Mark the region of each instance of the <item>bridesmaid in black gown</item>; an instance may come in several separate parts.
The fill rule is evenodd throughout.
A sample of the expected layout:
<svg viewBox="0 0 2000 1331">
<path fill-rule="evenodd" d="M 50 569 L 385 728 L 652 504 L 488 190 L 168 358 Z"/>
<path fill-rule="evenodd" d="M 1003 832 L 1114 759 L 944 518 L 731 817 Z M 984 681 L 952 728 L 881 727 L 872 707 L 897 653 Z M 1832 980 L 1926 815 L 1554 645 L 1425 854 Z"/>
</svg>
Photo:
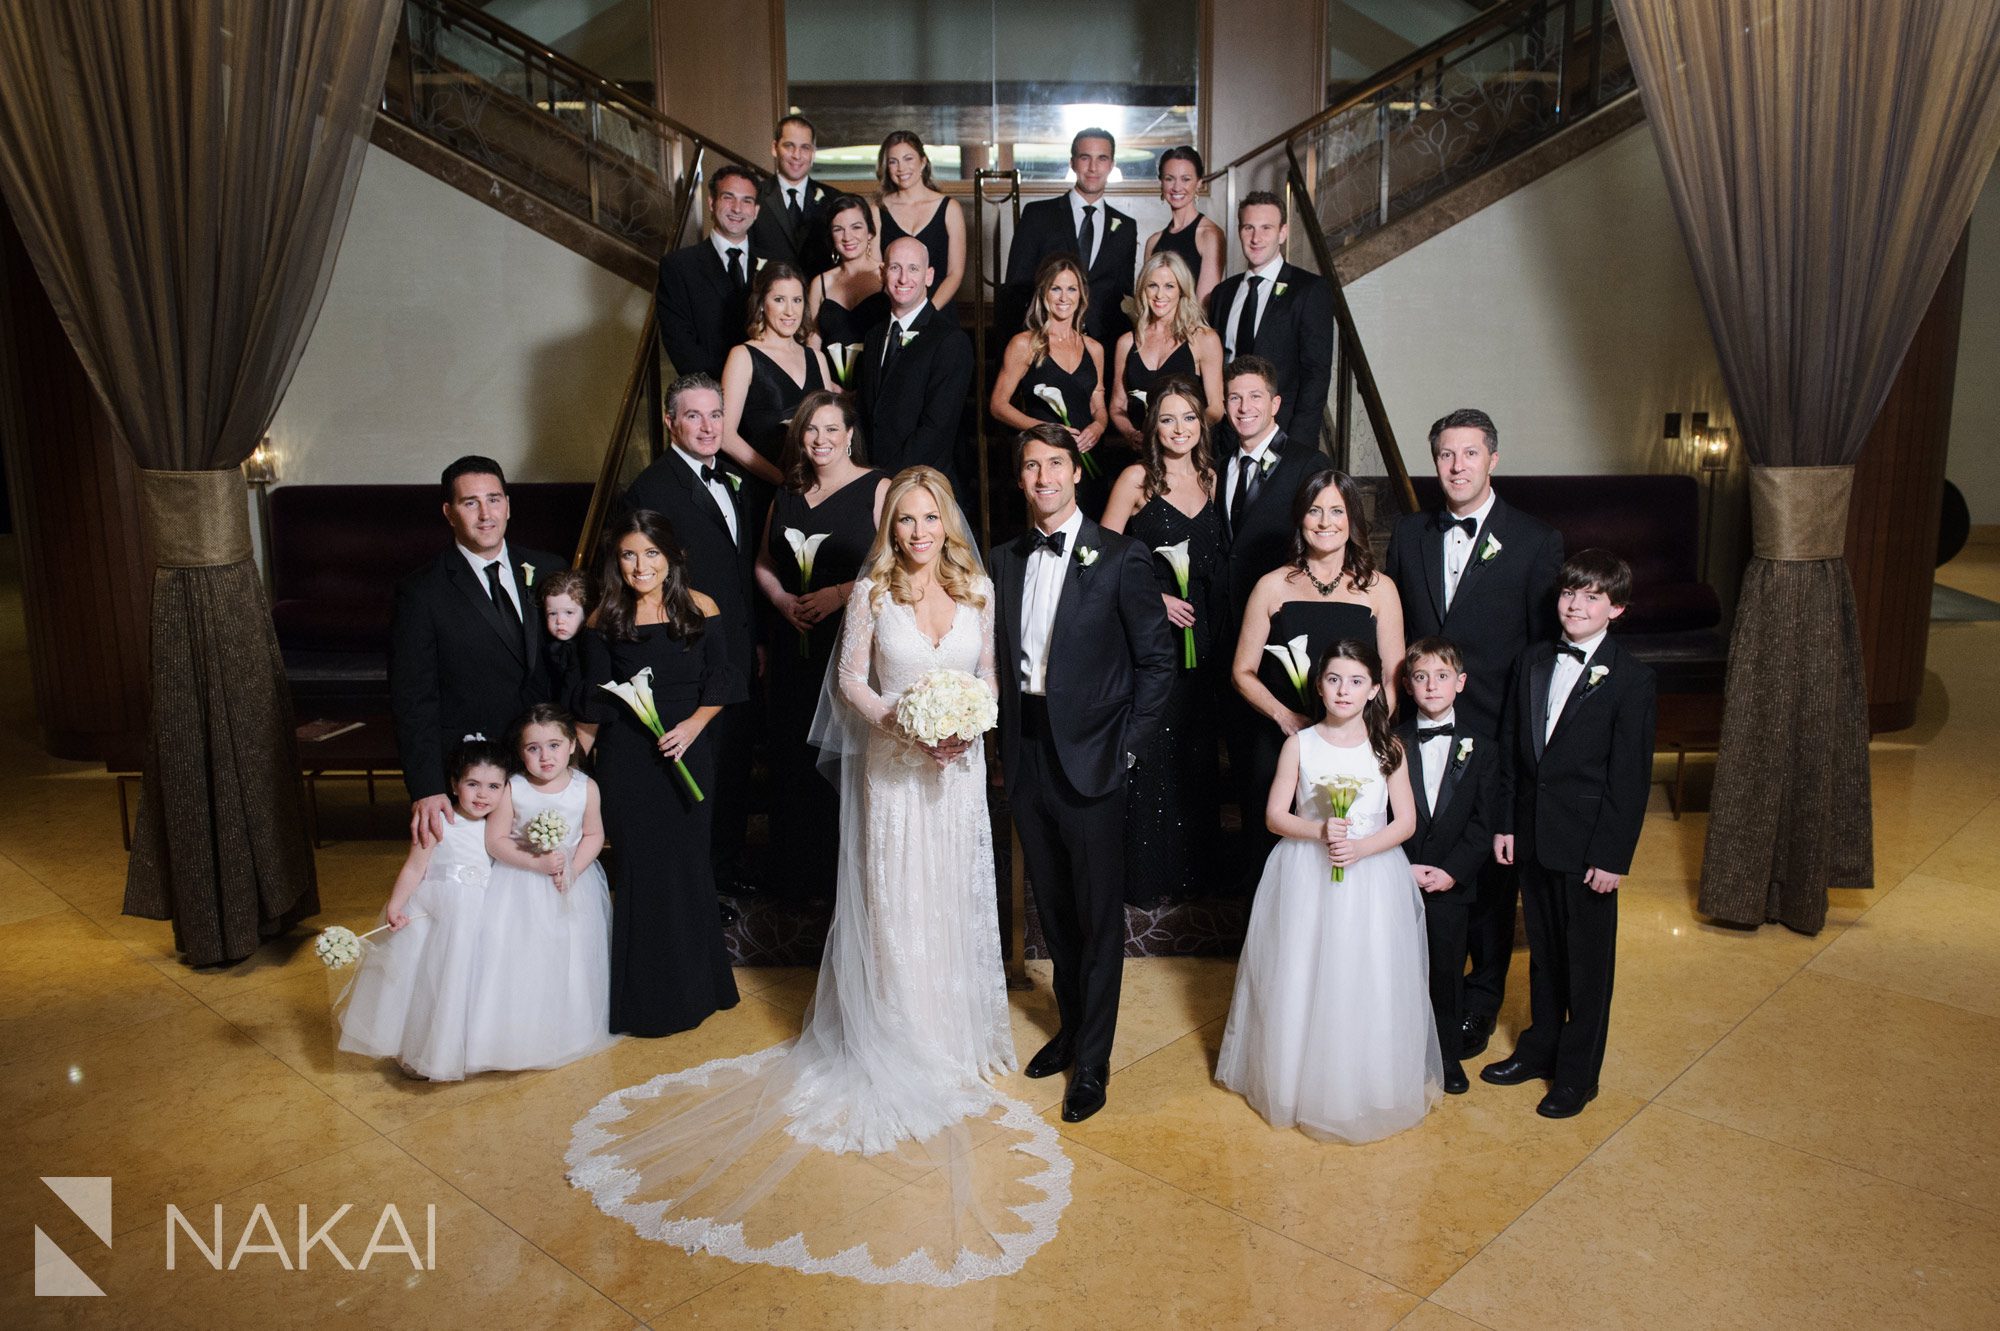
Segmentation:
<svg viewBox="0 0 2000 1331">
<path fill-rule="evenodd" d="M 1153 549 L 1163 604 L 1183 660 L 1160 730 L 1128 776 L 1126 828 L 1126 901 L 1140 907 L 1211 892 L 1221 883 L 1219 849 L 1218 701 L 1231 647 L 1222 634 L 1227 622 L 1224 524 L 1219 506 L 1209 432 L 1195 383 L 1186 377 L 1163 380 L 1153 401 L 1142 460 L 1119 475 L 1102 522 Z M 1158 551 L 1185 543 L 1188 568 L 1184 592 L 1172 563 Z"/>
<path fill-rule="evenodd" d="M 807 395 L 794 418 L 785 449 L 785 482 L 772 501 L 756 566 L 757 582 L 776 612 L 768 648 L 767 731 L 773 825 L 766 856 L 766 889 L 773 894 L 825 899 L 833 891 L 839 824 L 837 788 L 816 770 L 817 754 L 808 740 L 828 664 L 836 650 L 848 593 L 875 535 L 889 476 L 854 459 L 856 413 L 850 396 L 830 391 Z M 800 553 L 810 543 L 811 578 L 805 582 Z"/>
<path fill-rule="evenodd" d="M 872 328 L 890 318 L 890 300 L 882 289 L 881 263 L 873 251 L 876 232 L 873 212 L 862 198 L 845 194 L 834 201 L 829 212 L 829 229 L 837 265 L 816 278 L 809 296 L 809 313 L 836 382 L 845 390 L 852 390 L 851 371 L 843 373 Z"/>
<path fill-rule="evenodd" d="M 1252 751 L 1254 789 L 1269 790 L 1284 739 L 1316 721 L 1320 706 L 1309 674 L 1320 653 L 1339 640 L 1353 638 L 1374 643 L 1385 665 L 1383 686 L 1390 708 L 1394 711 L 1396 675 L 1389 663 L 1403 661 L 1404 633 L 1400 599 L 1393 583 L 1376 569 L 1362 497 L 1354 481 L 1344 473 L 1328 467 L 1307 478 L 1294 503 L 1292 560 L 1258 579 L 1245 610 L 1232 664 L 1233 684 L 1252 709 L 1269 720 L 1256 733 Z M 1242 810 L 1244 837 L 1260 856 L 1276 840 L 1264 827 L 1261 807 Z M 1294 682 L 1293 671 L 1305 677 L 1303 687 Z"/>
<path fill-rule="evenodd" d="M 1002 425 L 1016 432 L 1047 423 L 1064 423 L 1075 437 L 1085 459 L 1077 500 L 1088 516 L 1102 514 L 1114 478 L 1135 458 L 1132 449 L 1118 447 L 1108 439 L 1103 346 L 1081 331 L 1088 300 L 1088 287 L 1075 254 L 1057 253 L 1044 260 L 1038 272 L 1024 330 L 1009 340 L 988 401 L 989 412 Z"/>
<path fill-rule="evenodd" d="M 721 384 L 724 410 L 723 451 L 753 476 L 753 512 L 759 511 L 781 479 L 778 463 L 791 416 L 806 394 L 826 388 L 832 379 L 821 352 L 808 343 L 813 330 L 807 317 L 804 280 L 793 267 L 773 260 L 760 267 L 752 287 L 748 339 L 730 351 L 725 363 Z"/>
<path fill-rule="evenodd" d="M 937 189 L 923 141 L 912 131 L 896 130 L 886 136 L 878 153 L 877 174 L 880 182 L 878 254 L 885 254 L 889 245 L 898 238 L 912 235 L 926 247 L 933 271 L 930 293 L 933 305 L 953 318 L 953 302 L 964 278 L 966 259 L 966 232 L 963 211 L 958 202 Z"/>
<path fill-rule="evenodd" d="M 1204 307 L 1213 288 L 1221 282 L 1226 264 L 1226 239 L 1221 228 L 1199 212 L 1199 186 L 1204 170 L 1199 152 L 1190 145 L 1168 148 L 1157 160 L 1161 197 L 1171 210 L 1167 226 L 1148 239 L 1145 252 L 1148 259 L 1159 253 L 1173 253 L 1183 261 L 1193 278 L 1195 298 Z"/>
<path fill-rule="evenodd" d="M 688 587 L 684 552 L 658 514 L 643 509 L 623 515 L 605 534 L 599 570 L 604 599 L 582 639 L 583 673 L 596 735 L 593 752 L 608 843 L 613 900 L 611 1031 L 654 1038 L 693 1028 L 716 1010 L 733 1007 L 738 999 L 724 939 L 709 846 L 712 805 L 694 799 L 673 766 L 678 758 L 704 793 L 716 788 L 716 742 L 705 729 L 724 706 L 747 698 L 744 676 L 730 659 L 714 601 Z M 652 697 L 667 734 L 657 740 L 626 704 L 598 685 L 628 681 L 650 667 Z"/>
<path fill-rule="evenodd" d="M 1108 403 L 1113 425 L 1120 436 L 1138 443 L 1148 414 L 1151 395 L 1162 380 L 1176 375 L 1193 379 L 1209 426 L 1221 421 L 1224 404 L 1222 339 L 1208 326 L 1200 304 L 1193 300 L 1189 272 L 1176 255 L 1158 253 L 1142 264 L 1137 286 L 1137 310 L 1133 330 L 1120 336 L 1114 354 L 1116 377 Z"/>
</svg>

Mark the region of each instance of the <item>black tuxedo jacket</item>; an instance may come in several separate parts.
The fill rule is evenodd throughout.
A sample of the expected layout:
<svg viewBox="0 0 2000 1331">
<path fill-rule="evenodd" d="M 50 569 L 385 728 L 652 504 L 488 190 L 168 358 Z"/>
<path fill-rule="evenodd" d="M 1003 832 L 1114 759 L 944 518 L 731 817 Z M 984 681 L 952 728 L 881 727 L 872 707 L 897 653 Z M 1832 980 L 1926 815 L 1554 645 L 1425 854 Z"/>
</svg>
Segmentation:
<svg viewBox="0 0 2000 1331">
<path fill-rule="evenodd" d="M 1547 694 L 1554 667 L 1555 641 L 1541 641 L 1527 648 L 1517 660 L 1512 685 L 1497 832 L 1514 834 L 1516 863 L 1535 863 L 1554 872 L 1577 873 L 1592 867 L 1618 874 L 1629 872 L 1650 790 L 1655 738 L 1655 678 L 1652 671 L 1607 634 L 1564 705 L 1554 733 L 1544 741 L 1548 711 Z M 1606 671 L 1595 685 L 1589 683 L 1591 672 L 1601 665 Z"/>
<path fill-rule="evenodd" d="M 935 467 L 956 482 L 954 467 L 963 416 L 974 370 L 974 354 L 970 339 L 954 321 L 926 303 L 913 327 L 914 338 L 900 350 L 885 374 L 881 364 L 893 321 L 879 324 L 866 335 L 856 378 L 856 395 L 868 463 L 892 475 L 907 467 L 920 464 Z"/>
<path fill-rule="evenodd" d="M 1102 343 L 1108 356 L 1118 337 L 1131 328 L 1122 303 L 1132 293 L 1140 238 L 1134 218 L 1110 205 L 1107 198 L 1102 201 L 1097 218 L 1099 233 L 1095 257 L 1088 270 L 1089 299 L 1085 317 L 1085 332 Z M 1078 236 L 1068 191 L 1057 197 L 1039 200 L 1024 207 L 1010 246 L 1005 291 L 1009 328 L 1023 323 L 1039 265 L 1054 253 L 1079 254 Z"/>
<path fill-rule="evenodd" d="M 568 566 L 565 560 L 547 553 L 509 546 L 509 575 L 521 605 L 523 622 L 518 633 L 508 626 L 485 584 L 455 545 L 396 585 L 389 660 L 391 706 L 406 786 L 413 800 L 448 793 L 446 763 L 452 748 L 468 734 L 478 733 L 499 744 L 508 725 L 524 710 L 551 695 L 544 650 L 545 626 L 531 583 Z"/>
<path fill-rule="evenodd" d="M 633 482 L 622 500 L 625 511 L 648 509 L 662 515 L 687 553 L 690 585 L 716 601 L 730 662 L 746 680 L 754 677 L 753 572 L 759 516 L 750 514 L 745 475 L 720 453 L 715 461 L 731 492 L 738 535 L 733 542 L 720 507 L 706 487 L 698 485 L 693 471 L 671 445 L 668 452 L 647 467 Z"/>
<path fill-rule="evenodd" d="M 661 258 L 656 288 L 656 317 L 662 346 L 677 376 L 700 372 L 719 380 L 729 350 L 746 340 L 749 288 L 762 253 L 757 247 L 754 229 L 746 247 L 744 287 L 739 291 L 733 287 L 722 259 L 707 236 Z"/>
<path fill-rule="evenodd" d="M 808 178 L 801 190 L 801 223 L 795 226 L 786 206 L 782 179 L 774 173 L 765 178 L 759 190 L 760 211 L 748 236 L 754 254 L 790 264 L 809 279 L 834 266 L 827 209 L 837 192 L 819 181 Z"/>
<path fill-rule="evenodd" d="M 1138 542 L 1105 530 L 1086 516 L 1070 554 L 1048 646 L 1047 703 L 1057 759 L 1067 780 L 1086 798 L 1100 798 L 1114 793 L 1125 780 L 1129 755 L 1137 752 L 1159 729 L 1179 662 L 1160 603 L 1151 554 Z M 1021 618 L 1028 536 L 996 545 L 987 557 L 996 595 L 995 656 L 999 686 L 1001 739 L 1007 789 L 1013 794 L 1021 742 Z M 1086 566 L 1084 551 L 1096 551 L 1097 557 Z"/>
<path fill-rule="evenodd" d="M 1236 347 L 1236 355 L 1252 353 L 1271 362 L 1277 370 L 1281 403 L 1279 424 L 1291 438 L 1317 448 L 1331 384 L 1335 332 L 1331 289 L 1322 277 L 1285 262 L 1264 304 L 1251 348 Z M 1234 331 L 1224 327 L 1245 274 L 1238 274 L 1221 282 L 1210 295 L 1208 320 L 1228 345 Z"/>
<path fill-rule="evenodd" d="M 1431 807 L 1426 798 L 1426 772 L 1416 734 L 1417 722 L 1414 713 L 1396 728 L 1404 746 L 1417 818 L 1416 832 L 1403 848 L 1410 862 L 1440 868 L 1454 879 L 1454 886 L 1443 893 L 1424 893 L 1424 900 L 1470 901 L 1478 873 L 1492 854 L 1493 805 L 1498 793 L 1499 770 L 1504 760 L 1496 741 L 1472 729 L 1461 718 L 1451 743 L 1439 788 L 1437 808 Z M 1464 740 L 1471 739 L 1472 749 L 1460 761 L 1458 753 Z"/>
<path fill-rule="evenodd" d="M 1291 508 L 1300 486 L 1328 460 L 1310 445 L 1297 441 L 1281 428 L 1270 448 L 1278 460 L 1265 475 L 1241 525 L 1229 538 L 1228 558 L 1229 620 L 1229 648 L 1233 651 L 1236 630 L 1257 579 L 1288 561 L 1294 529 L 1291 520 Z M 1234 493 L 1240 445 L 1232 442 L 1218 456 L 1218 505 L 1224 509 L 1225 530 L 1230 527 L 1226 495 Z"/>
<path fill-rule="evenodd" d="M 1439 635 L 1456 645 L 1464 657 L 1469 678 L 1455 713 L 1482 731 L 1504 735 L 1503 710 L 1509 670 L 1527 643 L 1556 635 L 1555 599 L 1564 553 L 1560 532 L 1496 498 L 1483 527 L 1474 535 L 1473 552 L 1447 614 L 1444 604 L 1443 533 L 1433 512 L 1403 515 L 1392 529 L 1383 569 L 1399 591 L 1407 641 Z M 1499 547 L 1491 559 L 1480 558 L 1490 535 Z"/>
</svg>

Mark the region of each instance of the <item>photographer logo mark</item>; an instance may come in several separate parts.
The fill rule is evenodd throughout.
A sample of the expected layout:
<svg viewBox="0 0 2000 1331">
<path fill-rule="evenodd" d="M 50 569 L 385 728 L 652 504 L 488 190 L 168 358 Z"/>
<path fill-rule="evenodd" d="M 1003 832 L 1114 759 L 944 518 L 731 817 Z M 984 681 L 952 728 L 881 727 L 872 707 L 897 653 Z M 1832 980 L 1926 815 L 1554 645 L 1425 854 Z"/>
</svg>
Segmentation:
<svg viewBox="0 0 2000 1331">
<path fill-rule="evenodd" d="M 40 1179 L 108 1248 L 112 1243 L 111 1177 L 45 1176 Z M 39 1297 L 103 1297 L 103 1291 L 39 1226 L 35 1226 L 35 1295 Z"/>
</svg>

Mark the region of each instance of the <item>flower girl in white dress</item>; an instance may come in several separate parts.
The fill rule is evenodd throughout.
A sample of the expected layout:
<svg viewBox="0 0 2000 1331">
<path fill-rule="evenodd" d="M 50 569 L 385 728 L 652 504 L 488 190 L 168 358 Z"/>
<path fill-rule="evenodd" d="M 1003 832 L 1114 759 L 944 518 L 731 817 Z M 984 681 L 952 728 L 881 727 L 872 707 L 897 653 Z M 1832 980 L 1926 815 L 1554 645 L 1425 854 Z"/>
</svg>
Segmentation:
<svg viewBox="0 0 2000 1331">
<path fill-rule="evenodd" d="M 1266 807 L 1267 826 L 1284 839 L 1272 850 L 1256 893 L 1216 1072 L 1218 1082 L 1241 1093 L 1272 1125 L 1352 1143 L 1376 1140 L 1417 1124 L 1442 1095 L 1442 1064 L 1428 993 L 1428 962 L 1423 903 L 1401 845 L 1415 830 L 1412 791 L 1400 743 L 1391 733 L 1374 645 L 1347 639 L 1324 654 L 1316 672 L 1325 718 L 1286 741 Z"/>
<path fill-rule="evenodd" d="M 503 749 L 479 736 L 468 736 L 452 756 L 450 786 L 456 813 L 433 848 L 413 845 L 382 914 L 392 933 L 368 949 L 339 1012 L 340 1050 L 377 1058 L 395 1058 L 406 1073 L 425 1080 L 458 1080 L 466 1074 L 466 1038 L 483 935 L 485 899 L 493 860 L 486 850 L 486 819 L 498 802 L 508 781 Z"/>
<path fill-rule="evenodd" d="M 495 862 L 487 894 L 479 978 L 468 1035 L 469 1070 L 544 1068 L 566 1063 L 609 1044 L 610 904 L 605 874 L 597 859 L 604 842 L 598 791 L 590 778 L 573 766 L 577 751 L 575 723 L 566 710 L 538 703 L 511 726 L 509 740 L 521 770 L 510 779 L 486 825 L 486 845 Z M 528 830 L 542 814 L 556 844 L 546 851 L 529 842 Z"/>
</svg>

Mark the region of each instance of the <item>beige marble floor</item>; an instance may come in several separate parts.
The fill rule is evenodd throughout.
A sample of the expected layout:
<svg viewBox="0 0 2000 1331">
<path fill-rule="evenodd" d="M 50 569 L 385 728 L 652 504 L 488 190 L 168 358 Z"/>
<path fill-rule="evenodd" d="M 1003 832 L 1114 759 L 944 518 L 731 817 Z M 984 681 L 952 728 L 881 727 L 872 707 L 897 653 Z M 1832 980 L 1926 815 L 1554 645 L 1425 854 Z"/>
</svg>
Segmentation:
<svg viewBox="0 0 2000 1331">
<path fill-rule="evenodd" d="M 641 1241 L 562 1182 L 568 1126 L 604 1093 L 661 1071 L 761 1047 L 794 1030 L 811 985 L 805 971 L 744 972 L 744 1002 L 682 1038 L 629 1043 L 560 1070 L 429 1086 L 332 1052 L 325 977 L 297 938 L 224 973 L 194 974 L 176 963 L 166 925 L 123 917 L 115 793 L 103 773 L 42 758 L 33 746 L 16 590 L 0 582 L 0 1325 L 921 1328 L 1995 1327 L 2000 1318 L 2000 768 L 2000 623 L 1935 624 L 1920 722 L 1874 745 L 1878 888 L 1840 891 L 1821 936 L 1717 929 L 1692 913 L 1705 818 L 1671 819 L 1657 798 L 1622 906 L 1618 990 L 1603 1095 L 1579 1119 L 1553 1124 L 1532 1114 L 1536 1088 L 1475 1087 L 1402 1136 L 1359 1149 L 1274 1131 L 1209 1080 L 1234 971 L 1228 962 L 1149 960 L 1130 964 L 1108 1110 L 1066 1134 L 1076 1195 L 1057 1237 L 1017 1276 L 947 1291 L 875 1286 L 734 1265 Z M 400 856 L 394 844 L 355 838 L 320 853 L 324 923 L 366 924 L 378 909 Z M 392 1252 L 350 1271 L 322 1246 L 296 1271 L 300 1207 L 315 1230 L 349 1204 L 331 1237 L 355 1264 L 390 1202 L 421 1252 L 434 1231 L 434 1269 Z M 105 1299 L 35 1299 L 35 1226 L 106 1289 Z M 116 1193 L 108 1248 L 38 1179 L 109 1174 Z M 207 1243 L 218 1204 L 232 1251 L 260 1203 L 273 1219 L 234 1270 L 213 1271 L 166 1216 L 173 1204 Z M 1953 586 L 2000 599 L 2000 546 L 1980 545 L 1942 574 Z M 1052 1018 L 1045 979 L 1015 1002 L 1016 1042 L 1031 1050 Z M 1008 1088 L 1052 1114 L 1059 1087 L 1013 1078 Z M 1497 1048 L 1524 1015 L 1517 982 Z M 826 1202 L 850 1209 L 883 1199 L 847 1195 Z M 170 1231 L 180 1260 L 163 1268 Z"/>
</svg>

